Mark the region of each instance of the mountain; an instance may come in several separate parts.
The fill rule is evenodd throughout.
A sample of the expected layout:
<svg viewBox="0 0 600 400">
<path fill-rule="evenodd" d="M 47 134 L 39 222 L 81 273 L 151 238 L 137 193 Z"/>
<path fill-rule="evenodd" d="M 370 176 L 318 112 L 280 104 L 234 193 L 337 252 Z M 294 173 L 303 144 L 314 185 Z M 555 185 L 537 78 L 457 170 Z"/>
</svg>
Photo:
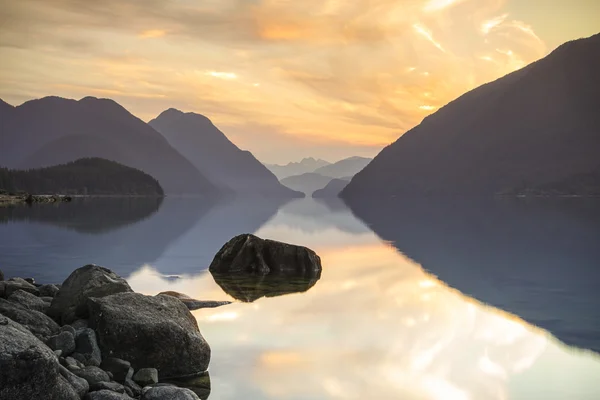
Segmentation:
<svg viewBox="0 0 600 400">
<path fill-rule="evenodd" d="M 173 148 L 162 135 L 112 100 L 87 97 L 78 101 L 56 97 L 47 97 L 30 101 L 12 109 L 5 106 L 0 107 L 0 115 L 2 119 L 0 141 L 0 164 L 5 167 L 18 169 L 37 168 L 60 164 L 86 157 L 98 157 L 117 162 L 144 171 L 158 180 L 166 193 L 216 194 L 219 190 L 186 159 Z"/>
<path fill-rule="evenodd" d="M 0 188 L 10 192 L 17 192 L 22 191 L 34 194 L 51 194 L 55 193 L 77 195 L 140 195 L 163 196 L 163 190 L 157 180 L 142 171 L 108 160 L 97 158 L 85 158 L 64 164 L 36 169 L 22 170 L 13 170 L 5 168 L 0 168 Z"/>
<path fill-rule="evenodd" d="M 280 180 L 290 176 L 300 175 L 309 172 L 313 172 L 317 169 L 331 164 L 325 160 L 309 157 L 303 159 L 299 162 L 291 162 L 285 165 L 267 164 L 266 163 L 266 167 Z"/>
<path fill-rule="evenodd" d="M 572 189 L 579 186 L 568 182 L 573 179 L 598 183 L 600 175 L 600 114 L 599 109 L 600 89 L 600 34 L 588 38 L 573 41 L 562 45 L 546 57 L 504 77 L 468 92 L 431 115 L 386 148 L 363 170 L 357 174 L 341 194 L 345 198 L 364 196 L 383 196 L 409 194 L 473 194 L 522 193 L 539 190 L 560 192 L 560 188 Z"/>
<path fill-rule="evenodd" d="M 340 178 L 351 177 L 363 169 L 373 159 L 355 156 L 348 158 L 344 159 L 330 165 L 324 166 L 317 169 L 313 172 L 326 176 L 334 178 Z"/>
<path fill-rule="evenodd" d="M 300 175 L 288 177 L 281 180 L 281 183 L 291 189 L 302 192 L 309 196 L 316 190 L 322 188 L 330 182 L 332 178 L 327 176 L 322 175 L 317 173 L 305 173 Z"/>
<path fill-rule="evenodd" d="M 171 145 L 192 162 L 194 166 L 208 177 L 214 183 L 232 188 L 234 192 L 246 194 L 253 193 L 267 196 L 288 197 L 286 198 L 302 197 L 301 193 L 296 192 L 280 184 L 277 178 L 248 151 L 241 150 L 234 144 L 205 116 L 194 113 L 186 113 L 173 109 L 169 109 L 160 114 L 157 118 L 149 122 L 151 126 L 163 135 Z"/>
<path fill-rule="evenodd" d="M 312 195 L 313 198 L 327 198 L 333 197 L 337 198 L 339 194 L 347 185 L 351 179 L 339 179 L 335 178 L 329 181 L 326 186 L 313 192 Z"/>
</svg>

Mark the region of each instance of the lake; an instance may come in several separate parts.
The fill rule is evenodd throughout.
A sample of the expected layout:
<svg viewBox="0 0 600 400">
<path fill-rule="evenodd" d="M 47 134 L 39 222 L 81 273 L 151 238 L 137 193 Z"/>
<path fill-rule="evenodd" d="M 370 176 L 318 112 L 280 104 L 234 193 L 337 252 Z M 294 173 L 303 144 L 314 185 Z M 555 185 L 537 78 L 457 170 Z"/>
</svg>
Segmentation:
<svg viewBox="0 0 600 400">
<path fill-rule="evenodd" d="M 74 203 L 0 209 L 0 267 L 7 276 L 33 277 L 39 282 L 62 282 L 74 269 L 90 262 L 106 266 L 126 278 L 135 291 L 150 294 L 172 289 L 202 300 L 234 300 L 232 305 L 194 311 L 202 333 L 213 349 L 210 367 L 211 400 L 321 399 L 496 400 L 515 399 L 600 400 L 600 206 L 600 201 L 587 199 L 539 200 L 420 199 L 353 202 L 349 207 L 339 200 L 300 199 L 288 202 L 260 199 L 209 200 L 168 197 L 164 199 L 77 199 Z M 214 255 L 227 240 L 241 232 L 310 247 L 321 256 L 323 269 L 320 279 L 254 282 L 233 282 L 206 271 Z"/>
</svg>

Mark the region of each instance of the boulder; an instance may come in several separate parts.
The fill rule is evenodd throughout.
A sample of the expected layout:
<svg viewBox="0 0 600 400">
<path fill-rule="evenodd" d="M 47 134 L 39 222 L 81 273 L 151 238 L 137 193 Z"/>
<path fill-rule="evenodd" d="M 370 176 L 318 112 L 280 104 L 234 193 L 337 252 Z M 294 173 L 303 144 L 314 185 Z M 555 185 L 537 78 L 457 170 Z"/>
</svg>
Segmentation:
<svg viewBox="0 0 600 400">
<path fill-rule="evenodd" d="M 46 344 L 53 350 L 57 350 L 62 351 L 61 355 L 65 357 L 68 356 L 74 352 L 76 347 L 74 338 L 71 332 L 66 331 L 62 331 L 57 335 L 52 336 L 47 340 Z"/>
<path fill-rule="evenodd" d="M 133 376 L 133 380 L 142 387 L 158 383 L 158 371 L 154 368 L 140 368 Z"/>
<path fill-rule="evenodd" d="M 55 297 L 59 290 L 59 289 L 56 285 L 52 284 L 46 284 L 39 287 L 38 286 L 39 294 L 42 297 Z"/>
<path fill-rule="evenodd" d="M 87 265 L 73 271 L 70 275 L 63 283 L 59 291 L 55 296 L 47 313 L 62 324 L 69 324 L 78 319 L 87 317 L 88 308 L 86 302 L 88 298 L 94 297 L 99 298 L 113 294 L 132 291 L 127 282 L 109 269 L 95 265 Z"/>
<path fill-rule="evenodd" d="M 18 290 L 22 290 L 30 293 L 37 296 L 39 295 L 39 290 L 32 284 L 28 282 L 21 278 L 12 278 L 6 281 L 3 281 L 4 289 L 4 297 L 8 297 L 14 292 Z"/>
<path fill-rule="evenodd" d="M 224 245 L 215 256 L 209 267 L 210 272 L 228 272 L 239 273 L 250 272 L 263 275 L 275 273 L 313 274 L 322 270 L 319 256 L 313 251 L 308 248 L 271 240 L 266 240 L 250 234 L 242 234 L 233 238 Z"/>
<path fill-rule="evenodd" d="M 118 358 L 112 357 L 105 357 L 100 364 L 100 368 L 108 372 L 111 372 L 115 381 L 120 382 L 124 382 L 131 370 L 132 370 L 130 362 Z"/>
<path fill-rule="evenodd" d="M 231 304 L 231 301 L 223 301 L 197 300 L 190 297 L 182 293 L 177 292 L 173 291 L 165 291 L 158 294 L 171 296 L 177 298 L 184 303 L 189 310 L 194 310 L 204 308 L 215 308 L 224 305 Z"/>
<path fill-rule="evenodd" d="M 87 394 L 84 398 L 84 400 L 132 400 L 128 395 L 119 393 L 109 390 L 101 390 L 99 391 L 91 392 Z"/>
<path fill-rule="evenodd" d="M 49 304 L 45 302 L 37 296 L 21 289 L 15 291 L 9 296 L 8 296 L 7 300 L 20 304 L 27 308 L 31 310 L 35 310 L 40 312 L 45 313 L 49 306 Z"/>
<path fill-rule="evenodd" d="M 0 399 L 36 399 L 59 400 L 78 400 L 79 396 L 67 381 L 60 375 L 58 360 L 53 352 L 30 332 L 22 326 L 9 318 L 0 315 Z"/>
<path fill-rule="evenodd" d="M 90 325 L 96 332 L 100 349 L 105 357 L 116 357 L 129 361 L 135 370 L 151 366 L 157 369 L 160 379 L 197 374 L 207 370 L 210 358 L 210 347 L 200 333 L 196 320 L 183 303 L 174 297 L 162 295 L 148 296 L 136 293 L 121 293 L 101 298 L 92 298 L 88 300 L 90 320 Z"/>
<path fill-rule="evenodd" d="M 189 389 L 172 386 L 154 386 L 152 387 L 145 387 L 142 391 L 142 400 L 161 400 L 165 399 L 174 400 L 201 400 L 194 392 Z"/>
<path fill-rule="evenodd" d="M 73 355 L 74 358 L 87 366 L 99 366 L 102 359 L 102 354 L 97 342 L 96 333 L 91 328 L 86 328 L 78 332 L 76 340 L 76 345 L 75 352 Z"/>
<path fill-rule="evenodd" d="M 79 377 L 71 372 L 66 368 L 60 364 L 60 373 L 74 389 L 80 398 L 83 398 L 89 390 L 89 385 L 87 381 L 83 378 Z"/>
<path fill-rule="evenodd" d="M 21 305 L 4 299 L 0 299 L 0 313 L 9 318 L 22 325 L 34 334 L 39 339 L 45 342 L 49 337 L 58 333 L 60 328 L 53 320 L 46 315 L 38 311 L 28 309 Z"/>
<path fill-rule="evenodd" d="M 94 366 L 86 366 L 86 367 L 73 371 L 74 374 L 86 380 L 91 388 L 95 384 L 102 382 L 110 382 L 110 379 L 107 373 L 98 367 Z"/>
</svg>

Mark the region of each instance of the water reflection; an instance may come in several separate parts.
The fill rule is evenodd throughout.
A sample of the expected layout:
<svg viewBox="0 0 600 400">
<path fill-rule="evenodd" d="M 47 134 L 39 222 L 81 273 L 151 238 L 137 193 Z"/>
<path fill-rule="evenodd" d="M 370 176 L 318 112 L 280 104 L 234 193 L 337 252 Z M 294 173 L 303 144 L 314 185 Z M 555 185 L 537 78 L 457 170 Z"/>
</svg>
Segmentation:
<svg viewBox="0 0 600 400">
<path fill-rule="evenodd" d="M 600 286 L 600 244 L 600 201 L 592 199 L 551 199 L 528 201 L 521 199 L 476 201 L 472 199 L 417 200 L 403 199 L 384 202 L 357 201 L 349 203 L 354 213 L 370 226 L 373 231 L 451 286 L 482 301 L 518 315 L 531 323 L 549 330 L 564 342 L 600 351 L 600 298 L 597 291 Z"/>
<path fill-rule="evenodd" d="M 300 293 L 308 290 L 313 287 L 320 278 L 321 272 L 312 272 L 304 275 L 280 273 L 274 273 L 263 275 L 248 273 L 221 273 L 210 271 L 217 285 L 221 287 L 223 291 L 235 299 L 244 302 L 252 302 L 263 297 L 274 297 L 294 293 Z"/>
</svg>

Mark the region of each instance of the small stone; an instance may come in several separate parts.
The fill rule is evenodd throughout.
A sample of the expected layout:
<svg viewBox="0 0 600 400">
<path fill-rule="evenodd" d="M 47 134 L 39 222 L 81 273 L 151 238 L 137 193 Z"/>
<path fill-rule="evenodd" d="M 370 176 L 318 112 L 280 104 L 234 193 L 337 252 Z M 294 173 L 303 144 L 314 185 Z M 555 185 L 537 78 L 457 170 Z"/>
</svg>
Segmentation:
<svg viewBox="0 0 600 400">
<path fill-rule="evenodd" d="M 97 343 L 95 332 L 91 329 L 87 328 L 78 333 L 76 341 L 76 348 L 73 357 L 81 362 L 85 365 L 99 366 L 101 362 L 101 353 Z"/>
<path fill-rule="evenodd" d="M 201 400 L 193 391 L 189 389 L 172 386 L 154 386 L 152 387 L 147 387 L 143 388 L 141 400 L 160 400 L 164 399 L 175 400 Z"/>
<path fill-rule="evenodd" d="M 111 390 L 111 391 L 123 394 L 127 393 L 124 386 L 116 382 L 100 382 L 91 386 L 90 391 Z"/>
<path fill-rule="evenodd" d="M 61 331 L 64 332 L 69 332 L 73 335 L 74 339 L 77 335 L 76 331 L 72 326 L 68 325 L 65 325 L 61 327 Z"/>
<path fill-rule="evenodd" d="M 125 380 L 124 384 L 125 388 L 130 390 L 133 394 L 132 397 L 139 397 L 141 394 L 142 388 L 129 377 Z"/>
<path fill-rule="evenodd" d="M 54 352 L 57 357 L 57 358 L 61 358 L 63 351 L 61 350 L 54 350 Z"/>
<path fill-rule="evenodd" d="M 134 374 L 133 379 L 134 381 L 143 387 L 149 385 L 153 384 L 158 382 L 158 372 L 156 368 L 141 368 Z"/>
<path fill-rule="evenodd" d="M 114 380 L 118 382 L 124 382 L 128 374 L 131 369 L 131 364 L 127 361 L 117 358 L 112 357 L 108 357 L 101 361 L 100 367 L 104 370 L 113 374 Z"/>
<path fill-rule="evenodd" d="M 61 365 L 59 370 L 61 374 L 73 388 L 81 399 L 89 390 L 89 385 L 87 381 L 83 378 L 79 377 L 73 373 L 63 366 Z"/>
<path fill-rule="evenodd" d="M 20 304 L 28 309 L 37 311 L 45 313 L 50 305 L 35 295 L 25 291 L 21 289 L 17 289 L 6 300 Z"/>
<path fill-rule="evenodd" d="M 84 400 L 132 400 L 128 395 L 114 392 L 109 390 L 101 390 L 99 391 L 91 392 L 87 394 L 84 398 Z"/>
<path fill-rule="evenodd" d="M 84 379 L 88 382 L 90 386 L 92 386 L 97 383 L 102 382 L 109 382 L 110 380 L 109 376 L 103 370 L 98 367 L 94 366 L 87 366 L 83 368 L 72 372 L 76 375 Z"/>
<path fill-rule="evenodd" d="M 59 289 L 56 285 L 52 284 L 46 284 L 39 287 L 38 288 L 41 297 L 48 297 L 53 298 L 58 293 Z"/>
<path fill-rule="evenodd" d="M 66 356 L 72 354 L 75 350 L 75 341 L 73 335 L 69 331 L 64 331 L 59 334 L 51 337 L 50 337 L 46 343 L 52 350 L 62 350 L 62 354 Z"/>
</svg>

